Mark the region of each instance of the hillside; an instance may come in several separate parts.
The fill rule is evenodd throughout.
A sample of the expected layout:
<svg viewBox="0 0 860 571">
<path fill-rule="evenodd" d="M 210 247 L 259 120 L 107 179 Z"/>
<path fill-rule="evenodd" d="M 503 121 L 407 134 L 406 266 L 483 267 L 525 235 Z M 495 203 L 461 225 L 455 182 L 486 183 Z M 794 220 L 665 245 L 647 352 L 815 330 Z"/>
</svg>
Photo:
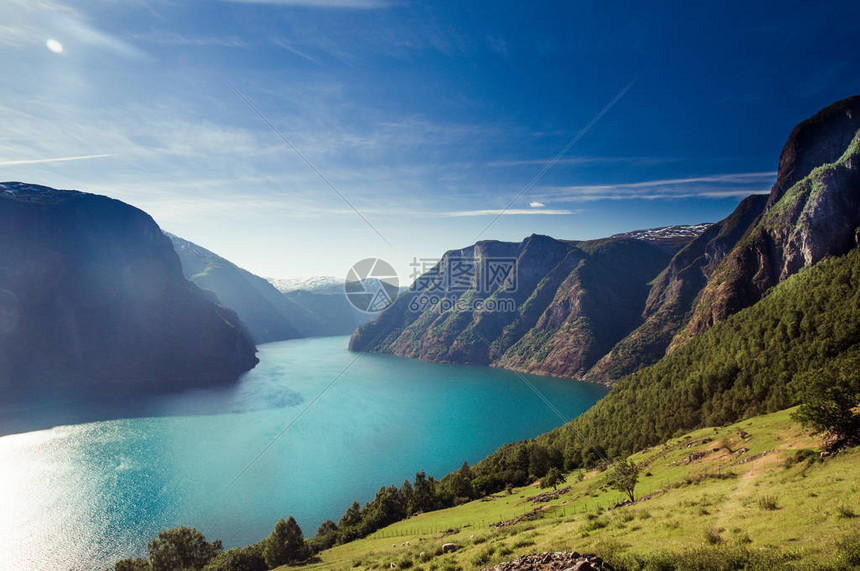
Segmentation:
<svg viewBox="0 0 860 571">
<path fill-rule="evenodd" d="M 181 261 L 184 275 L 203 289 L 212 292 L 219 303 L 236 311 L 255 343 L 262 343 L 304 337 L 347 335 L 372 317 L 356 310 L 350 305 L 343 292 L 343 284 L 318 291 L 293 290 L 286 293 L 280 291 L 270 282 L 249 272 L 212 252 L 177 236 L 167 233 Z"/>
<path fill-rule="evenodd" d="M 681 245 L 693 237 L 695 230 L 685 236 L 646 240 L 623 236 L 585 242 L 569 242 L 535 234 L 520 243 L 485 241 L 465 249 L 446 253 L 439 264 L 421 278 L 419 287 L 400 296 L 372 322 L 355 331 L 350 343 L 351 350 L 381 352 L 433 361 L 500 366 L 526 372 L 580 378 L 620 340 L 638 325 L 650 287 L 649 283 L 661 272 Z M 485 288 L 489 270 L 479 269 L 484 261 L 515 260 L 515 267 Z M 451 274 L 463 265 L 474 269 L 459 283 L 451 281 Z M 413 305 L 428 295 L 439 300 L 415 311 Z M 447 310 L 443 306 L 444 302 L 466 305 Z M 477 302 L 503 309 L 475 308 Z"/>
<path fill-rule="evenodd" d="M 198 287 L 184 279 L 178 259 L 169 241 L 148 214 L 119 201 L 102 196 L 13 182 L 0 184 L 0 314 L 0 391 L 6 399 L 16 397 L 49 400 L 62 390 L 79 396 L 83 389 L 110 386 L 114 389 L 135 387 L 147 391 L 181 389 L 230 382 L 257 364 L 254 345 L 244 332 L 234 312 L 214 304 Z"/>
<path fill-rule="evenodd" d="M 731 215 L 721 221 L 706 228 L 674 256 L 669 264 L 654 281 L 644 306 L 641 324 L 613 347 L 585 376 L 585 381 L 609 383 L 659 360 L 665 353 L 673 338 L 685 324 L 695 301 L 716 267 L 723 258 L 737 243 L 763 210 L 768 198 L 762 195 L 753 195 L 743 200 Z"/>
<path fill-rule="evenodd" d="M 770 194 L 765 211 L 740 242 L 722 261 L 701 293 L 690 321 L 673 342 L 671 347 L 677 347 L 735 312 L 756 302 L 767 290 L 803 268 L 811 266 L 828 256 L 842 254 L 857 245 L 860 222 L 860 95 L 833 104 L 797 126 L 791 134 L 781 154 L 778 178 Z"/>
<path fill-rule="evenodd" d="M 417 515 L 383 529 L 369 537 L 321 552 L 318 561 L 297 569 L 482 569 L 532 553 L 571 551 L 596 554 L 621 569 L 725 569 L 804 569 L 813 568 L 850 569 L 860 565 L 860 537 L 856 525 L 860 500 L 860 448 L 817 462 L 820 439 L 811 437 L 791 419 L 789 410 L 721 427 L 707 427 L 669 440 L 630 458 L 642 467 L 635 504 L 612 509 L 624 496 L 606 486 L 610 471 L 574 471 L 556 491 L 527 486 L 444 510 Z M 449 543 L 459 546 L 454 553 L 442 554 L 441 545 Z"/>
</svg>

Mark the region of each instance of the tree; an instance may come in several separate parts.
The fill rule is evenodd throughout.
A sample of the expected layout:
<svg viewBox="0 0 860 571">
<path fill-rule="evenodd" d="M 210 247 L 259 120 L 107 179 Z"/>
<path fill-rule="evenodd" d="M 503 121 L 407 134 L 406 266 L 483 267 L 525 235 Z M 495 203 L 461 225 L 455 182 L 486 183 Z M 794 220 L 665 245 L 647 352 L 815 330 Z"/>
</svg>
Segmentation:
<svg viewBox="0 0 860 571">
<path fill-rule="evenodd" d="M 461 498 L 472 499 L 474 496 L 474 490 L 472 484 L 473 475 L 467 461 L 464 462 L 460 469 L 446 477 L 445 480 L 448 480 L 448 488 L 454 499 Z"/>
<path fill-rule="evenodd" d="M 435 481 L 432 477 L 428 478 L 424 472 L 416 472 L 413 488 L 412 500 L 409 509 L 410 513 L 414 514 L 431 511 L 436 508 L 436 496 Z"/>
<path fill-rule="evenodd" d="M 204 569 L 204 571 L 267 571 L 269 568 L 263 556 L 252 546 L 251 547 L 231 549 L 216 556 Z"/>
<path fill-rule="evenodd" d="M 328 520 L 320 525 L 315 536 L 310 542 L 310 548 L 315 553 L 332 547 L 337 543 L 339 536 L 338 527 L 333 520 Z"/>
<path fill-rule="evenodd" d="M 151 571 L 151 567 L 149 563 L 146 559 L 138 558 L 134 559 L 128 558 L 130 559 L 124 559 L 117 562 L 114 567 L 114 571 Z"/>
<path fill-rule="evenodd" d="M 817 369 L 798 376 L 795 381 L 799 388 L 801 404 L 795 416 L 802 424 L 817 433 L 832 431 L 840 435 L 848 435 L 854 415 L 853 408 L 860 404 L 860 375 L 855 368 L 857 364 L 854 360 L 845 360 L 849 362 Z"/>
<path fill-rule="evenodd" d="M 195 529 L 182 526 L 178 528 L 163 531 L 158 534 L 157 538 L 150 542 L 148 546 L 151 567 L 152 571 L 166 571 L 187 570 L 200 571 L 217 555 L 222 551 L 222 544 L 219 539 L 211 543 L 207 542 L 204 535 Z"/>
<path fill-rule="evenodd" d="M 265 545 L 263 555 L 267 564 L 271 568 L 304 560 L 307 556 L 307 551 L 302 531 L 292 515 L 286 521 L 282 518 L 277 522 L 273 531 L 267 539 Z"/>
<path fill-rule="evenodd" d="M 408 479 L 405 479 L 399 491 L 400 501 L 406 511 L 406 515 L 409 516 L 413 515 L 412 509 L 413 505 L 413 499 L 414 491 L 412 486 Z"/>
<path fill-rule="evenodd" d="M 559 484 L 565 483 L 565 479 L 561 471 L 556 467 L 551 467 L 541 481 L 540 486 L 542 488 L 546 488 L 551 487 L 555 490 L 557 490 Z"/>
<path fill-rule="evenodd" d="M 609 483 L 612 488 L 624 493 L 628 496 L 631 502 L 635 502 L 634 491 L 639 475 L 640 469 L 635 463 L 628 459 L 610 465 L 610 478 Z"/>
</svg>

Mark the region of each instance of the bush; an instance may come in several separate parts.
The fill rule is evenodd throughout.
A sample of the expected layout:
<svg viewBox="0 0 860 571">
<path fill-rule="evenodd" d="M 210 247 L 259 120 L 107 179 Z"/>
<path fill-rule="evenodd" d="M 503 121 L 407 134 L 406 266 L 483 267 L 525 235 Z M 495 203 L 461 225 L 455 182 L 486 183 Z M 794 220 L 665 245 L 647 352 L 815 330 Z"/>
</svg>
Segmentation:
<svg viewBox="0 0 860 571">
<path fill-rule="evenodd" d="M 846 359 L 839 363 L 810 371 L 798 376 L 796 383 L 800 389 L 802 403 L 794 417 L 815 433 L 831 431 L 841 434 L 847 434 L 854 415 L 853 410 L 860 402 L 860 377 L 857 373 L 858 359 Z"/>
<path fill-rule="evenodd" d="M 773 511 L 779 509 L 777 497 L 769 495 L 764 496 L 760 497 L 757 501 L 759 508 L 765 511 Z"/>
<path fill-rule="evenodd" d="M 810 449 L 797 449 L 794 454 L 785 460 L 784 465 L 787 469 L 806 460 L 813 460 L 817 459 L 818 453 Z"/>
<path fill-rule="evenodd" d="M 860 533 L 855 532 L 846 536 L 837 543 L 837 551 L 836 562 L 843 568 L 852 568 L 860 567 Z"/>
<path fill-rule="evenodd" d="M 476 566 L 482 566 L 490 561 L 495 552 L 495 548 L 492 546 L 488 546 L 482 550 L 471 559 L 472 564 Z"/>
<path fill-rule="evenodd" d="M 717 528 L 709 527 L 704 530 L 705 539 L 709 545 L 718 545 L 722 543 L 723 539 L 721 534 L 724 530 L 721 528 Z"/>
<path fill-rule="evenodd" d="M 204 571 L 267 571 L 268 567 L 264 558 L 254 546 L 250 547 L 232 549 L 218 555 L 204 568 Z"/>
<path fill-rule="evenodd" d="M 147 559 L 137 558 L 135 559 L 124 559 L 117 562 L 114 567 L 114 571 L 150 571 L 151 567 Z"/>
<path fill-rule="evenodd" d="M 540 483 L 540 488 L 547 488 L 552 487 L 554 490 L 557 489 L 559 484 L 563 484 L 565 480 L 563 475 L 559 469 L 555 467 L 551 467 L 543 478 Z"/>
<path fill-rule="evenodd" d="M 837 513 L 838 517 L 843 518 L 853 518 L 858 517 L 851 506 L 844 504 L 840 504 L 837 508 Z"/>
</svg>

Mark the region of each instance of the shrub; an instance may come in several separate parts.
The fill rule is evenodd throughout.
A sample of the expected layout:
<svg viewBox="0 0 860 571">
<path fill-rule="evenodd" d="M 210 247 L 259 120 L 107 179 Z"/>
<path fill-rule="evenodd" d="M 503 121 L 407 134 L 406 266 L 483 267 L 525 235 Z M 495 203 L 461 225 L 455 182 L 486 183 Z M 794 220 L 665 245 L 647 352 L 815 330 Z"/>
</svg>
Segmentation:
<svg viewBox="0 0 860 571">
<path fill-rule="evenodd" d="M 267 571 L 268 567 L 263 556 L 252 547 L 246 548 L 237 548 L 229 550 L 216 556 L 204 569 L 204 571 Z"/>
<path fill-rule="evenodd" d="M 837 555 L 836 557 L 837 563 L 846 568 L 856 567 L 860 567 L 860 532 L 855 532 L 846 536 L 837 543 Z"/>
<path fill-rule="evenodd" d="M 124 559 L 117 562 L 114 567 L 114 571 L 150 571 L 151 567 L 147 559 L 137 558 L 135 559 Z"/>
<path fill-rule="evenodd" d="M 837 513 L 838 517 L 843 518 L 853 518 L 858 517 L 851 506 L 844 504 L 840 504 L 837 508 Z"/>
<path fill-rule="evenodd" d="M 471 560 L 472 564 L 476 566 L 480 566 L 485 564 L 489 562 L 495 552 L 495 548 L 492 546 L 488 546 L 475 555 Z"/>
<path fill-rule="evenodd" d="M 723 539 L 721 533 L 724 531 L 723 528 L 717 528 L 709 527 L 704 530 L 705 539 L 709 545 L 718 545 L 722 543 Z"/>
<path fill-rule="evenodd" d="M 760 497 L 757 501 L 759 508 L 765 511 L 773 511 L 779 509 L 777 498 L 774 496 L 768 495 Z"/>
<path fill-rule="evenodd" d="M 813 450 L 809 449 L 799 449 L 795 451 L 794 455 L 790 457 L 786 460 L 784 464 L 786 468 L 789 468 L 796 464 L 800 463 L 806 460 L 813 460 L 817 459 L 818 453 Z"/>
</svg>

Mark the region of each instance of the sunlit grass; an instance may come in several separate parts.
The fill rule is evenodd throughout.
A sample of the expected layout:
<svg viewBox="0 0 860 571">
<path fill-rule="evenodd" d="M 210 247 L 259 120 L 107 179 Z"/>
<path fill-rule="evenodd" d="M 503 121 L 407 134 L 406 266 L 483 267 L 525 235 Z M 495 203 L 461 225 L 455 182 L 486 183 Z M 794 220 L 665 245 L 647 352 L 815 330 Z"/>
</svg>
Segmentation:
<svg viewBox="0 0 860 571">
<path fill-rule="evenodd" d="M 607 473 L 591 472 L 579 483 L 573 475 L 567 479 L 572 491 L 545 505 L 538 519 L 500 528 L 490 527 L 492 523 L 522 515 L 536 507 L 526 499 L 543 491 L 533 485 L 497 494 L 489 501 L 475 501 L 456 507 L 419 515 L 388 527 L 366 538 L 320 553 L 320 562 L 307 565 L 303 569 L 373 569 L 408 568 L 430 571 L 449 569 L 481 569 L 526 553 L 563 550 L 592 551 L 610 559 L 684 552 L 698 548 L 778 551 L 788 564 L 830 560 L 838 542 L 857 526 L 853 506 L 860 505 L 860 451 L 853 450 L 821 462 L 816 454 L 796 452 L 819 448 L 819 440 L 806 434 L 791 418 L 788 410 L 723 427 L 698 430 L 632 456 L 643 467 L 636 496 L 655 495 L 630 507 L 607 509 L 624 498 L 606 486 Z M 443 543 L 455 543 L 461 548 L 453 554 L 440 554 Z M 786 462 L 800 455 L 801 461 Z"/>
</svg>

